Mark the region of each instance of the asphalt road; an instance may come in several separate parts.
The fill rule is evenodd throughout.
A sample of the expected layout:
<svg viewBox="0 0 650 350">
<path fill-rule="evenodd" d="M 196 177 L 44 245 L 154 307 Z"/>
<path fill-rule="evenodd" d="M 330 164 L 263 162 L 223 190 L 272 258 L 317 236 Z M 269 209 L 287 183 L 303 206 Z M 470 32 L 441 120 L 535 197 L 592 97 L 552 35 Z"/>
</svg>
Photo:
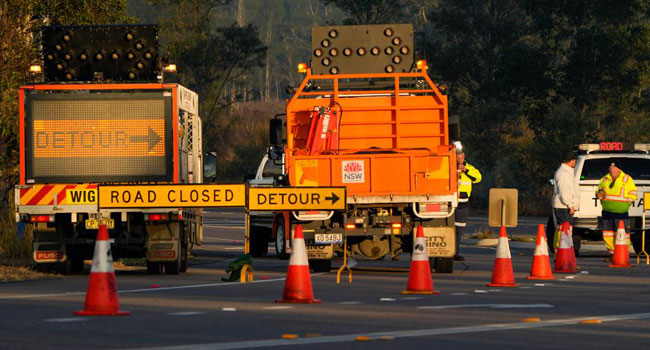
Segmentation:
<svg viewBox="0 0 650 350">
<path fill-rule="evenodd" d="M 323 303 L 308 305 L 274 303 L 282 296 L 287 261 L 276 260 L 271 246 L 271 256 L 254 260 L 255 282 L 247 284 L 222 282 L 228 262 L 242 253 L 243 220 L 240 211 L 212 211 L 207 214 L 205 244 L 193 250 L 194 258 L 187 274 L 150 276 L 143 269 L 116 272 L 121 308 L 132 312 L 130 316 L 112 317 L 74 317 L 71 312 L 82 309 L 88 274 L 0 284 L 0 349 L 67 349 L 71 348 L 122 349 L 222 349 L 283 347 L 316 349 L 415 348 L 459 349 L 565 348 L 604 349 L 631 347 L 647 348 L 650 341 L 650 267 L 644 264 L 627 269 L 610 269 L 598 255 L 578 259 L 582 272 L 575 274 L 556 274 L 555 281 L 527 281 L 534 246 L 511 241 L 511 254 L 518 288 L 491 288 L 485 286 L 491 279 L 495 248 L 474 246 L 467 239 L 461 249 L 467 260 L 455 263 L 455 274 L 433 274 L 435 288 L 442 294 L 430 296 L 405 296 L 400 294 L 407 282 L 408 255 L 399 261 L 357 261 L 352 283 L 336 284 L 336 273 L 311 275 L 314 293 Z M 602 323 L 582 324 L 586 320 L 598 320 Z M 523 322 L 528 318 L 538 318 L 537 322 Z M 473 224 L 481 225 L 479 217 Z"/>
</svg>

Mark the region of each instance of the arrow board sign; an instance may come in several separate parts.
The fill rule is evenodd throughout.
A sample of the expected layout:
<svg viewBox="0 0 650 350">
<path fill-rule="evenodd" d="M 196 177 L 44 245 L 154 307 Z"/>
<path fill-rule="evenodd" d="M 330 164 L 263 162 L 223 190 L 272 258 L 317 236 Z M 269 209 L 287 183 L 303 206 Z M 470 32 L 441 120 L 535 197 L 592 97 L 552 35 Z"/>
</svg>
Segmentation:
<svg viewBox="0 0 650 350">
<path fill-rule="evenodd" d="M 248 210 L 257 211 L 292 210 L 343 210 L 346 206 L 346 187 L 292 187 L 270 188 L 254 188 L 250 187 L 248 197 Z"/>
<path fill-rule="evenodd" d="M 120 208 L 173 208 L 216 207 L 242 207 L 246 205 L 246 188 L 245 184 L 223 185 L 99 185 L 99 209 Z"/>
</svg>

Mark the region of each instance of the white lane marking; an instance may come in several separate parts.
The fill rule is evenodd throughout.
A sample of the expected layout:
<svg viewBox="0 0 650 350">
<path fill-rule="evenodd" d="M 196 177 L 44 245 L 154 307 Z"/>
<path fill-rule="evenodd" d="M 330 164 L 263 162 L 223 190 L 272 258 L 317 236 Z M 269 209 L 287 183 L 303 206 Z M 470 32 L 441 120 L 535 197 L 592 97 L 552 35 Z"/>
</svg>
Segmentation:
<svg viewBox="0 0 650 350">
<path fill-rule="evenodd" d="M 480 290 L 478 289 L 473 292 L 475 293 L 488 293 L 488 291 L 484 290 Z"/>
<path fill-rule="evenodd" d="M 555 305 L 545 304 L 460 304 L 456 305 L 450 305 L 428 306 L 421 306 L 416 308 L 421 309 L 443 309 L 466 308 L 482 308 L 503 309 L 526 308 L 553 308 Z"/>
<path fill-rule="evenodd" d="M 222 311 L 226 311 L 231 312 L 237 311 L 236 308 L 232 307 L 226 307 L 222 308 Z"/>
<path fill-rule="evenodd" d="M 536 283 L 535 286 L 538 287 L 542 287 L 546 285 L 543 283 Z"/>
<path fill-rule="evenodd" d="M 581 271 L 580 274 L 589 274 L 589 271 Z"/>
<path fill-rule="evenodd" d="M 418 300 L 423 298 L 421 297 L 417 297 L 413 296 L 415 297 L 405 297 L 399 299 L 401 300 Z"/>
<path fill-rule="evenodd" d="M 263 309 L 270 310 L 277 310 L 288 309 L 295 308 L 292 306 L 271 306 L 267 307 L 263 307 Z"/>
<path fill-rule="evenodd" d="M 463 292 L 460 292 L 456 293 L 451 293 L 450 295 L 454 296 L 458 296 L 467 295 L 468 293 Z"/>
<path fill-rule="evenodd" d="M 389 302 L 396 301 L 396 299 L 392 298 L 381 298 L 380 301 L 384 301 Z"/>
<path fill-rule="evenodd" d="M 226 247 L 221 249 L 228 250 L 242 250 L 245 248 L 243 247 Z"/>
<path fill-rule="evenodd" d="M 255 280 L 245 284 L 239 283 L 217 283 L 209 284 L 189 285 L 165 287 L 124 290 L 118 291 L 118 294 L 137 293 L 154 292 L 168 290 L 187 289 L 232 286 L 245 286 L 252 283 L 267 283 L 272 282 L 283 281 L 287 278 L 279 278 L 277 279 Z M 0 300 L 9 299 L 17 299 L 38 298 L 49 297 L 72 296 L 85 295 L 87 292 L 64 292 L 66 293 L 48 294 L 15 295 L 4 296 L 0 296 Z M 325 273 L 315 273 L 310 276 L 317 276 Z"/>
<path fill-rule="evenodd" d="M 196 315 L 203 314 L 203 312 L 195 311 L 190 311 L 186 312 L 180 312 L 168 313 L 168 315 L 173 316 L 191 316 Z"/>
<path fill-rule="evenodd" d="M 576 277 L 572 275 L 568 275 L 570 276 L 565 276 L 565 279 L 573 279 Z"/>
<path fill-rule="evenodd" d="M 588 316 L 565 319 L 561 319 L 529 323 L 521 322 L 442 328 L 436 328 L 398 331 L 355 334 L 348 334 L 310 338 L 254 340 L 250 341 L 194 344 L 141 348 L 139 350 L 180 350 L 184 349 L 199 350 L 217 350 L 296 345 L 350 342 L 354 342 L 357 337 L 367 337 L 374 339 L 381 337 L 406 338 L 442 335 L 475 333 L 484 332 L 516 330 L 549 327 L 575 325 L 586 319 L 599 319 L 603 322 L 609 322 L 629 320 L 650 319 L 650 313 L 639 313 L 637 314 L 628 314 L 604 316 Z"/>
<path fill-rule="evenodd" d="M 347 301 L 343 302 L 340 302 L 340 304 L 347 305 L 351 305 L 360 304 L 364 303 L 361 301 Z"/>
<path fill-rule="evenodd" d="M 48 322 L 74 322 L 87 321 L 90 319 L 86 318 L 77 317 L 75 318 L 68 318 L 50 319 L 46 319 L 43 321 Z"/>
</svg>

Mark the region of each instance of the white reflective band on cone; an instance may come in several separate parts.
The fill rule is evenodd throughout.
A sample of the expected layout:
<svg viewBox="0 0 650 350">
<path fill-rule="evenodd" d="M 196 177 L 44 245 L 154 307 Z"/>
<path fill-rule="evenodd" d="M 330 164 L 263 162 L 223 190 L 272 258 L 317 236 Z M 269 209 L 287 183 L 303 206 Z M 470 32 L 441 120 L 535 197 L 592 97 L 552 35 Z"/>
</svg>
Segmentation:
<svg viewBox="0 0 650 350">
<path fill-rule="evenodd" d="M 568 249 L 572 246 L 569 243 L 569 236 L 566 232 L 562 232 L 560 239 L 559 248 L 564 249 Z"/>
<path fill-rule="evenodd" d="M 623 230 L 619 229 L 616 233 L 616 244 L 620 244 L 623 245 L 627 244 L 626 232 Z"/>
<path fill-rule="evenodd" d="M 114 272 L 113 265 L 112 255 L 111 254 L 109 241 L 103 240 L 96 241 L 94 253 L 92 266 L 91 267 L 91 273 L 96 272 L 103 273 L 110 272 Z"/>
<path fill-rule="evenodd" d="M 540 242 L 540 244 L 536 246 L 534 253 L 534 256 L 547 256 L 549 255 L 548 251 L 547 240 L 546 241 L 545 237 L 541 237 Z"/>
<path fill-rule="evenodd" d="M 300 238 L 294 238 L 292 248 L 292 252 L 290 258 L 289 265 L 300 266 L 308 266 L 308 263 L 306 249 L 304 239 Z"/>
<path fill-rule="evenodd" d="M 423 237 L 417 237 L 415 241 L 415 244 L 413 248 L 412 259 L 412 261 L 428 261 L 429 259 L 427 251 L 426 242 L 425 238 Z"/>
<path fill-rule="evenodd" d="M 496 258 L 506 258 L 510 260 L 511 256 L 509 248 L 508 238 L 506 237 L 499 237 L 498 245 L 497 247 Z"/>
</svg>

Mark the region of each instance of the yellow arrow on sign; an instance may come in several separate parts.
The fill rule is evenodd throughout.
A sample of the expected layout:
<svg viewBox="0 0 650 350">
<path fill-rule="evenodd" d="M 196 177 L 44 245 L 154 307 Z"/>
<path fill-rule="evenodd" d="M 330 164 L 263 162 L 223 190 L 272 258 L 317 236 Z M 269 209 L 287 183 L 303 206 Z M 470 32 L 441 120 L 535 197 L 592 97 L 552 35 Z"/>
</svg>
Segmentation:
<svg viewBox="0 0 650 350">
<path fill-rule="evenodd" d="M 246 205 L 246 188 L 245 184 L 221 185 L 191 185 L 180 184 L 176 185 L 102 185 L 98 186 L 99 196 L 99 209 L 118 208 L 182 208 L 205 207 L 242 207 Z"/>
<path fill-rule="evenodd" d="M 248 203 L 249 210 L 260 211 L 287 210 L 341 210 L 346 208 L 346 187 L 283 187 L 281 188 L 249 188 Z"/>
</svg>

